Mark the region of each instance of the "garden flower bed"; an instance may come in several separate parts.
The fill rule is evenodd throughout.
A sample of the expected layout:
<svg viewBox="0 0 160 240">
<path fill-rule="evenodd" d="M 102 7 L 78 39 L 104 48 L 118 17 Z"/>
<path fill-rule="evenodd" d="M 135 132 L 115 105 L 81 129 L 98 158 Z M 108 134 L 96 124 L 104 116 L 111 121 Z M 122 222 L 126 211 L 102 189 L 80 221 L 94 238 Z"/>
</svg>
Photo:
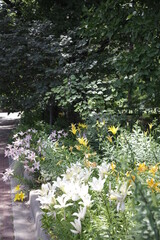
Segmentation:
<svg viewBox="0 0 160 240">
<path fill-rule="evenodd" d="M 11 177 L 18 179 L 19 183 L 16 189 L 15 197 L 14 201 L 23 201 L 29 191 L 31 203 L 33 213 L 41 215 L 37 207 L 39 203 L 42 210 L 42 227 L 52 239 L 131 239 L 159 239 L 159 215 L 160 187 L 159 173 L 160 153 L 159 145 L 155 140 L 151 133 L 153 126 L 149 125 L 147 132 L 144 132 L 136 125 L 131 133 L 123 128 L 112 126 L 107 126 L 104 120 L 98 121 L 92 130 L 83 123 L 77 124 L 72 124 L 68 132 L 61 130 L 55 130 L 48 134 L 41 130 L 29 129 L 26 131 L 20 131 L 14 135 L 12 144 L 7 146 L 5 154 L 17 163 L 22 163 L 25 173 L 32 177 L 27 178 L 17 173 L 15 168 L 7 170 L 3 177 L 5 181 Z M 30 192 L 34 188 L 39 195 L 36 196 L 33 191 Z M 39 216 L 36 221 L 40 223 Z M 24 187 L 26 184 L 28 188 Z"/>
</svg>

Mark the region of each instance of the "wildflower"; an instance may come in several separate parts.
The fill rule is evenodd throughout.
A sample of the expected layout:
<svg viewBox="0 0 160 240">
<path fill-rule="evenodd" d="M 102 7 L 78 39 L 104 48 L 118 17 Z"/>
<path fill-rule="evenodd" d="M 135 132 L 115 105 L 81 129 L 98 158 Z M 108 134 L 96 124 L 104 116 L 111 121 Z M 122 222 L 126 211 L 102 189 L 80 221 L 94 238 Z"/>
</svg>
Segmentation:
<svg viewBox="0 0 160 240">
<path fill-rule="evenodd" d="M 16 192 L 20 190 L 20 185 L 17 185 L 14 189 L 15 193 Z"/>
<path fill-rule="evenodd" d="M 15 194 L 14 202 L 17 201 L 22 201 L 22 203 L 25 197 L 25 195 L 22 191 L 19 193 Z"/>
<path fill-rule="evenodd" d="M 40 162 L 36 162 L 35 160 L 34 164 L 33 164 L 35 169 L 39 170 L 40 166 Z"/>
<path fill-rule="evenodd" d="M 76 230 L 72 230 L 71 228 L 71 232 L 75 234 L 81 234 L 82 228 L 80 219 L 75 219 L 74 222 L 70 222 L 73 226 L 75 229 Z"/>
<path fill-rule="evenodd" d="M 53 190 L 55 189 L 51 190 L 45 195 L 41 194 L 42 195 L 37 197 L 39 198 L 35 199 L 40 202 L 42 210 L 43 209 L 48 209 L 50 205 L 52 205 L 56 203 L 55 194 L 54 196 L 55 190 Z"/>
<path fill-rule="evenodd" d="M 17 201 L 21 200 L 20 199 L 19 193 L 18 193 L 16 194 L 15 195 L 14 202 Z"/>
<path fill-rule="evenodd" d="M 112 126 L 107 129 L 109 130 L 107 131 L 112 132 L 113 135 L 117 135 L 116 134 L 118 130 L 118 126 L 117 128 L 114 126 Z"/>
<path fill-rule="evenodd" d="M 99 171 L 99 175 L 101 178 L 106 177 L 107 177 L 107 175 L 111 167 L 111 165 L 109 162 L 108 164 L 105 162 L 104 162 L 99 166 L 98 167 Z"/>
<path fill-rule="evenodd" d="M 91 200 L 91 195 L 87 194 L 85 195 L 81 194 L 81 198 L 83 202 L 79 202 L 79 204 L 83 204 L 83 206 L 88 207 L 92 204 L 93 200 Z"/>
<path fill-rule="evenodd" d="M 147 181 L 148 187 L 152 189 L 153 192 L 154 190 L 158 192 L 160 191 L 160 188 L 159 190 L 158 185 L 160 185 L 160 183 L 156 183 L 154 179 L 152 178 L 149 180 L 148 178 Z"/>
<path fill-rule="evenodd" d="M 149 124 L 148 125 L 150 130 L 150 132 L 153 126 L 153 124 L 151 123 Z"/>
<path fill-rule="evenodd" d="M 51 188 L 51 184 L 49 183 L 45 183 L 47 184 L 42 184 L 41 187 L 41 191 L 40 191 L 42 196 L 47 195 Z"/>
<path fill-rule="evenodd" d="M 59 205 L 55 205 L 54 208 L 65 208 L 74 204 L 70 203 L 66 204 L 67 202 L 70 198 L 65 194 L 61 195 L 63 196 L 58 196 L 56 200 L 58 201 Z"/>
<path fill-rule="evenodd" d="M 23 202 L 24 198 L 25 198 L 25 194 L 21 191 L 19 194 L 19 197 L 22 202 Z"/>
<path fill-rule="evenodd" d="M 78 127 L 81 128 L 86 129 L 87 127 L 87 125 L 82 123 L 78 123 Z"/>
<path fill-rule="evenodd" d="M 81 146 L 79 145 L 75 145 L 75 147 L 79 152 L 81 150 Z"/>
<path fill-rule="evenodd" d="M 117 191 L 110 190 L 110 194 L 109 199 L 112 200 L 116 200 L 117 202 L 117 211 L 121 211 L 119 210 L 124 211 L 125 209 L 125 205 L 124 201 L 127 195 L 128 188 L 127 187 L 127 183 L 123 183 L 125 184 L 122 184 L 120 189 L 119 192 Z"/>
<path fill-rule="evenodd" d="M 89 182 L 90 187 L 91 185 L 92 190 L 99 192 L 101 192 L 103 189 L 105 181 L 105 179 L 100 178 L 98 179 L 94 177 L 93 176 L 92 182 Z"/>
<path fill-rule="evenodd" d="M 107 136 L 108 141 L 111 143 L 113 142 L 112 139 L 112 137 L 111 136 Z"/>
<path fill-rule="evenodd" d="M 158 170 L 158 166 L 157 165 L 150 167 L 150 168 L 149 172 L 154 175 L 155 175 L 155 174 Z"/>
<path fill-rule="evenodd" d="M 87 147 L 88 141 L 86 138 L 82 137 L 77 139 L 79 143 L 85 147 Z"/>
<path fill-rule="evenodd" d="M 3 177 L 2 175 L 2 180 L 5 182 L 11 178 L 11 175 L 12 177 L 14 173 L 13 172 L 15 171 L 10 168 L 7 169 L 5 169 L 5 173 L 2 173 Z"/>
<path fill-rule="evenodd" d="M 148 132 L 148 130 L 144 132 L 144 135 L 147 136 Z"/>
<path fill-rule="evenodd" d="M 110 166 L 112 171 L 115 171 L 116 166 L 117 165 L 112 162 Z"/>
<path fill-rule="evenodd" d="M 148 168 L 145 163 L 144 161 L 143 163 L 139 163 L 138 170 L 140 173 L 145 172 Z"/>
<path fill-rule="evenodd" d="M 74 214 L 73 212 L 73 216 L 77 216 L 79 218 L 77 219 L 83 220 L 84 219 L 86 214 L 86 209 L 88 208 L 80 206 L 80 209 L 78 213 L 75 212 Z"/>
<path fill-rule="evenodd" d="M 73 147 L 71 145 L 69 148 L 69 151 L 73 152 L 71 151 L 73 151 Z"/>
<path fill-rule="evenodd" d="M 95 168 L 97 165 L 96 161 L 95 163 L 94 161 L 93 163 L 87 160 L 85 162 L 85 166 L 87 167 L 91 167 Z"/>
<path fill-rule="evenodd" d="M 71 132 L 75 135 L 77 131 L 76 126 L 73 124 L 71 124 Z"/>
</svg>

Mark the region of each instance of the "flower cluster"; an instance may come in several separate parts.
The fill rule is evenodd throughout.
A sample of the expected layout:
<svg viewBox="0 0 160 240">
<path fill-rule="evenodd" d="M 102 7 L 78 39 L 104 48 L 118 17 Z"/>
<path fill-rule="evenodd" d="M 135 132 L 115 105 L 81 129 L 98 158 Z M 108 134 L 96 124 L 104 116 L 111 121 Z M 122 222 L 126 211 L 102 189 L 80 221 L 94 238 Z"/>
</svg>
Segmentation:
<svg viewBox="0 0 160 240">
<path fill-rule="evenodd" d="M 12 145 L 7 145 L 5 152 L 5 157 L 10 157 L 15 161 L 20 161 L 24 163 L 24 169 L 27 171 L 32 173 L 38 170 L 39 170 L 40 166 L 40 162 L 39 162 L 33 146 L 32 145 L 34 135 L 37 133 L 37 130 L 33 129 L 29 129 L 25 132 L 20 132 L 14 135 L 13 137 L 14 141 L 13 141 Z"/>
<path fill-rule="evenodd" d="M 14 198 L 14 202 L 17 201 L 21 201 L 22 203 L 25 197 L 25 193 L 21 190 L 21 186 L 19 185 L 17 185 L 14 190 L 15 190 L 16 193 Z"/>
<path fill-rule="evenodd" d="M 108 197 L 108 202 L 115 200 L 117 201 L 117 211 L 124 211 L 125 206 L 124 202 L 128 192 L 128 186 L 126 183 L 122 184 L 119 190 L 115 191 L 111 190 L 110 186 L 105 187 L 106 181 L 108 185 L 110 181 L 107 181 L 109 174 L 112 174 L 112 164 L 110 163 L 102 162 L 102 164 L 96 167 L 87 167 L 83 166 L 80 162 L 76 162 L 69 167 L 67 167 L 66 171 L 61 177 L 57 177 L 57 180 L 52 183 L 54 184 L 46 183 L 48 184 L 43 184 L 37 200 L 40 201 L 42 209 L 46 209 L 56 216 L 56 215 L 60 213 L 56 210 L 69 208 L 72 213 L 72 219 L 71 224 L 74 229 L 70 229 L 71 232 L 75 234 L 80 234 L 82 230 L 82 224 L 88 211 L 87 209 L 92 207 L 95 203 L 96 199 L 94 195 L 95 193 L 100 194 L 102 193 L 107 199 Z M 67 210 L 64 213 L 63 220 L 67 220 L 66 214 Z M 73 212 L 76 207 L 77 211 Z M 74 218 L 75 215 L 78 218 Z"/>
<path fill-rule="evenodd" d="M 55 142 L 61 139 L 62 138 L 68 137 L 67 136 L 68 134 L 62 129 L 63 130 L 55 131 L 57 130 L 51 131 L 53 132 L 49 135 L 48 139 L 52 141 L 53 142 Z"/>
<path fill-rule="evenodd" d="M 14 174 L 14 170 L 10 168 L 6 168 L 8 169 L 5 169 L 5 173 L 2 173 L 3 177 L 2 175 L 2 180 L 5 182 L 9 180 Z"/>
</svg>

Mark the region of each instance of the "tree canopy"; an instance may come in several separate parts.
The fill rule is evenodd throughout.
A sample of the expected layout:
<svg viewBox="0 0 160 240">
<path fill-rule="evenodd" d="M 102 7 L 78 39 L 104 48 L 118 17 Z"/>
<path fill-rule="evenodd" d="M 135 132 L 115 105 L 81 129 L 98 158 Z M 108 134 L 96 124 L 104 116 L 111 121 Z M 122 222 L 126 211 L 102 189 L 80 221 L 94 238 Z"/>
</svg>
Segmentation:
<svg viewBox="0 0 160 240">
<path fill-rule="evenodd" d="M 61 107 L 65 112 L 71 109 L 78 112 L 82 117 L 86 118 L 89 114 L 110 111 L 120 114 L 125 113 L 132 113 L 150 111 L 155 109 L 159 110 L 160 104 L 160 86 L 159 82 L 160 70 L 159 64 L 160 42 L 160 32 L 159 28 L 160 18 L 159 8 L 160 4 L 158 0 L 151 1 L 125 0 L 88 1 L 82 0 L 77 2 L 64 0 L 58 1 L 31 0 L 29 1 L 12 1 L 4 0 L 0 12 L 1 16 L 0 25 L 0 60 L 1 64 L 0 83 L 1 101 L 3 106 L 11 110 L 47 109 L 49 105 L 57 106 Z"/>
</svg>

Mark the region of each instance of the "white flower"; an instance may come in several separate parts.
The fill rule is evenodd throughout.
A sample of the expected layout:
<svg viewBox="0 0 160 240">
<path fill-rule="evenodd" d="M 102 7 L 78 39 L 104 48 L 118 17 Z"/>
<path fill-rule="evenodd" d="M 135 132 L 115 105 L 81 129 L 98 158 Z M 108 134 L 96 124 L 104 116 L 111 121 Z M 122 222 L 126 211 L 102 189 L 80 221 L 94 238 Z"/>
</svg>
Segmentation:
<svg viewBox="0 0 160 240">
<path fill-rule="evenodd" d="M 99 170 L 99 176 L 102 178 L 106 177 L 105 178 L 107 177 L 107 173 L 108 173 L 110 169 L 110 165 L 112 165 L 110 163 L 106 164 L 108 163 L 104 162 L 99 166 L 97 167 Z"/>
<path fill-rule="evenodd" d="M 84 219 L 86 214 L 86 209 L 88 208 L 80 206 L 80 209 L 78 213 L 75 212 L 74 214 L 73 212 L 73 216 L 77 216 L 79 218 L 77 219 L 83 220 Z"/>
<path fill-rule="evenodd" d="M 81 203 L 84 207 L 88 207 L 92 204 L 93 200 L 91 200 L 91 196 L 88 194 L 84 196 L 81 196 L 81 198 L 83 202 L 79 202 L 80 205 Z"/>
<path fill-rule="evenodd" d="M 56 201 L 55 197 L 54 192 L 50 191 L 49 192 L 47 195 L 43 196 L 39 196 L 37 197 L 39 198 L 35 199 L 41 203 L 41 208 L 44 209 L 48 209 L 48 208 L 51 204 L 55 204 L 56 202 Z"/>
<path fill-rule="evenodd" d="M 49 183 L 45 183 L 47 184 L 42 184 L 40 194 L 43 196 L 47 195 L 51 189 L 51 184 Z"/>
<path fill-rule="evenodd" d="M 5 168 L 5 173 L 3 174 L 2 172 L 3 177 L 2 175 L 2 180 L 5 182 L 11 178 L 12 175 L 13 177 L 14 172 L 15 171 L 10 168 L 6 169 Z"/>
<path fill-rule="evenodd" d="M 121 211 L 119 210 L 124 211 L 125 209 L 125 205 L 124 201 L 127 195 L 128 188 L 127 187 L 127 183 L 123 183 L 120 188 L 119 193 L 118 191 L 114 191 L 110 190 L 110 192 L 109 199 L 112 200 L 116 200 L 117 202 L 117 211 Z"/>
<path fill-rule="evenodd" d="M 74 222 L 70 222 L 73 226 L 75 229 L 76 230 L 72 230 L 71 228 L 71 232 L 75 234 L 80 234 L 82 230 L 81 222 L 80 219 L 75 219 Z"/>
<path fill-rule="evenodd" d="M 88 187 L 89 189 L 88 185 L 83 184 L 80 186 L 79 193 L 80 198 L 84 197 L 84 196 L 88 195 Z"/>
<path fill-rule="evenodd" d="M 56 200 L 58 201 L 59 205 L 55 205 L 54 208 L 65 208 L 74 204 L 70 203 L 66 204 L 67 202 L 70 198 L 64 194 L 62 196 L 58 196 Z"/>
<path fill-rule="evenodd" d="M 93 176 L 92 182 L 89 182 L 90 187 L 91 185 L 92 190 L 99 192 L 101 192 L 104 186 L 105 180 L 105 179 L 100 178 L 98 179 L 94 177 Z"/>
<path fill-rule="evenodd" d="M 39 170 L 40 166 L 40 162 L 35 161 L 34 164 L 33 164 L 35 169 Z"/>
<path fill-rule="evenodd" d="M 80 187 L 79 183 L 75 182 L 68 182 L 70 181 L 66 182 L 65 180 L 64 184 L 63 191 L 71 200 L 72 198 L 72 201 L 76 201 L 79 200 L 80 197 L 79 196 Z"/>
</svg>

